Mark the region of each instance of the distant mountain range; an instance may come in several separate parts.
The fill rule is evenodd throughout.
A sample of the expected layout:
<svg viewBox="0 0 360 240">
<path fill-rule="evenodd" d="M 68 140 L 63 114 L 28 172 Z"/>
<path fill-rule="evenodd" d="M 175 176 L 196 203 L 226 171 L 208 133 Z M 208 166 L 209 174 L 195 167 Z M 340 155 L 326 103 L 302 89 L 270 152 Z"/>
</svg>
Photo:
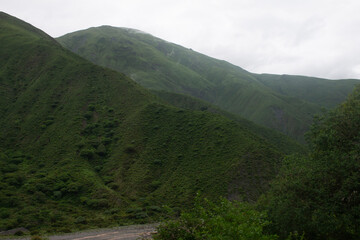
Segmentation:
<svg viewBox="0 0 360 240">
<path fill-rule="evenodd" d="M 185 94 L 198 98 L 217 106 L 222 109 L 241 116 L 256 123 L 282 132 L 304 143 L 304 134 L 309 128 L 314 114 L 320 113 L 322 108 L 331 108 L 343 101 L 359 81 L 354 79 L 333 81 L 324 79 L 299 76 L 264 74 L 254 74 L 224 61 L 215 59 L 134 29 L 118 28 L 107 26 L 102 26 L 67 34 L 57 39 L 63 46 L 96 64 L 116 70 L 125 74 L 143 86 L 149 89 Z"/>
</svg>

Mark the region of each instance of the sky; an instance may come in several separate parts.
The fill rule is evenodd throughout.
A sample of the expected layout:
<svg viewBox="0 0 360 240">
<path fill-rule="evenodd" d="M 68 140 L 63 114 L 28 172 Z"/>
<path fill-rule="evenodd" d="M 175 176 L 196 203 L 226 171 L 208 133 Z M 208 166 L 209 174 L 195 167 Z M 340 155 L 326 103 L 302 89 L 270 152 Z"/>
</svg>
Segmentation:
<svg viewBox="0 0 360 240">
<path fill-rule="evenodd" d="M 71 32 L 96 26 L 107 25 L 118 27 L 134 28 L 213 57 L 227 61 L 255 73 L 295 74 L 333 79 L 350 78 L 360 78 L 360 0 L 175 0 L 27 0 L 0 0 L 0 10 L 19 18 L 41 29 L 53 37 L 58 37 Z"/>
</svg>

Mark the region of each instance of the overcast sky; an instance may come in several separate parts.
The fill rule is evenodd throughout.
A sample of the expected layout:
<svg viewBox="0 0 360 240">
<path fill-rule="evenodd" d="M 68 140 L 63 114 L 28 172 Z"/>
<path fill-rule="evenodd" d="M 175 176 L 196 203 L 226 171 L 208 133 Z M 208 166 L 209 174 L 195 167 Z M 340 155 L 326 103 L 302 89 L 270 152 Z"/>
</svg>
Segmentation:
<svg viewBox="0 0 360 240">
<path fill-rule="evenodd" d="M 106 25 L 139 29 L 158 37 L 216 58 L 223 59 L 252 72 L 263 73 L 293 74 L 313 76 L 335 79 L 342 78 L 360 78 L 360 0 L 175 0 L 20 0 L 0 0 L 0 10 L 26 21 L 55 37 L 71 32 L 95 26 Z"/>
</svg>

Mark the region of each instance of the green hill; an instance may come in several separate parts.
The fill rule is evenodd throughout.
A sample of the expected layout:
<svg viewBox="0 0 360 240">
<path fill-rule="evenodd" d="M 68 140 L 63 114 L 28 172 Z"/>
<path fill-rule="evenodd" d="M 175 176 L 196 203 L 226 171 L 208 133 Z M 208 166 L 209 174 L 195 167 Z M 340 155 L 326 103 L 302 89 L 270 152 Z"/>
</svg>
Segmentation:
<svg viewBox="0 0 360 240">
<path fill-rule="evenodd" d="M 208 102 L 234 114 L 239 115 L 264 126 L 278 130 L 300 141 L 304 141 L 303 135 L 309 128 L 314 114 L 320 112 L 322 107 L 332 106 L 344 100 L 345 95 L 350 92 L 353 87 L 354 83 L 349 81 L 338 84 L 334 87 L 328 88 L 328 81 L 323 80 L 321 85 L 328 90 L 313 92 L 313 96 L 307 96 L 309 87 L 306 83 L 301 81 L 301 87 L 298 94 L 293 94 L 298 89 L 287 87 L 280 87 L 284 91 L 279 91 L 273 80 L 279 76 L 275 75 L 261 75 L 253 74 L 226 62 L 211 58 L 186 48 L 165 41 L 134 29 L 118 28 L 107 26 L 102 26 L 68 34 L 57 39 L 63 46 L 95 63 L 124 73 L 145 87 L 154 90 L 162 90 L 190 95 Z M 296 87 L 300 87 L 298 83 Z"/>
<path fill-rule="evenodd" d="M 359 80 L 352 79 L 338 80 L 330 80 L 312 77 L 297 76 L 285 75 L 263 74 L 254 75 L 255 77 L 265 85 L 278 93 L 283 95 L 295 97 L 311 103 L 319 105 L 326 108 L 333 108 L 345 100 L 347 96 L 351 93 L 355 85 L 359 84 Z"/>
<path fill-rule="evenodd" d="M 221 195 L 229 198 L 253 201 L 268 188 L 268 183 L 275 175 L 283 154 L 283 149 L 277 149 L 263 137 L 259 136 L 247 125 L 207 111 L 196 111 L 170 106 L 121 73 L 95 65 L 65 49 L 48 35 L 28 24 L 4 13 L 0 13 L 0 109 L 1 116 L 0 121 L 0 230 L 22 226 L 34 231 L 68 231 L 93 227 L 100 227 L 137 222 L 156 221 L 178 207 L 189 207 L 196 192 L 200 191 L 211 199 Z"/>
<path fill-rule="evenodd" d="M 217 107 L 199 99 L 192 97 L 188 95 L 175 93 L 171 92 L 161 91 L 152 90 L 151 92 L 167 103 L 177 107 L 183 108 L 191 110 L 211 112 L 210 113 L 221 115 L 227 118 L 235 121 L 239 123 L 244 127 L 248 129 L 267 140 L 268 142 L 272 144 L 277 148 L 282 150 L 285 154 L 289 154 L 297 152 L 302 152 L 303 153 L 307 151 L 306 147 L 300 144 L 296 141 L 289 137 L 275 130 L 258 125 L 237 115 L 227 112 Z"/>
</svg>

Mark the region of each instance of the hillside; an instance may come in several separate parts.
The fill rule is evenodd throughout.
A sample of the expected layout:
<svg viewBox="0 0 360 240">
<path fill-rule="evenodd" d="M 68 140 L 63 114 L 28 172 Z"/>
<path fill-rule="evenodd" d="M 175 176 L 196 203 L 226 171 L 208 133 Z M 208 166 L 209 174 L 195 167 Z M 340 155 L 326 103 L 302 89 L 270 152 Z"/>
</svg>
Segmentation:
<svg viewBox="0 0 360 240">
<path fill-rule="evenodd" d="M 277 148 L 282 150 L 286 154 L 291 154 L 296 152 L 300 153 L 304 153 L 307 151 L 306 146 L 300 144 L 296 141 L 289 137 L 275 130 L 258 125 L 237 115 L 227 112 L 217 107 L 199 99 L 192 97 L 188 95 L 175 93 L 171 92 L 153 90 L 150 92 L 159 97 L 160 99 L 173 106 L 190 110 L 200 111 L 204 111 L 223 116 L 239 123 L 245 128 L 262 137 Z"/>
<path fill-rule="evenodd" d="M 4 13 L 0 13 L 0 109 L 1 116 L 0 121 L 0 230 L 23 226 L 33 231 L 64 232 L 87 228 L 142 222 L 150 222 L 177 211 L 178 207 L 185 208 L 190 205 L 196 192 L 201 190 L 206 197 L 213 198 L 221 195 L 233 199 L 254 200 L 268 188 L 268 183 L 275 175 L 283 155 L 282 151 L 241 123 L 207 111 L 195 111 L 170 106 L 121 73 L 95 65 L 65 49 L 47 34 L 24 22 Z"/>
<path fill-rule="evenodd" d="M 359 84 L 359 80 L 352 79 L 336 80 L 330 80 L 312 77 L 299 76 L 285 75 L 263 74 L 254 74 L 255 77 L 265 85 L 278 93 L 283 95 L 295 97 L 311 103 L 319 105 L 326 108 L 333 108 L 345 100 L 347 96 L 351 93 L 355 85 Z"/>
<path fill-rule="evenodd" d="M 309 136 L 311 151 L 308 156 L 291 156 L 285 159 L 280 172 L 267 195 L 261 203 L 268 213 L 270 224 L 268 229 L 283 239 L 288 239 L 289 233 L 294 232 L 302 233 L 305 239 L 313 240 L 332 239 L 360 239 L 360 213 L 359 209 L 360 203 L 360 185 L 359 158 L 360 148 L 358 143 L 360 136 L 360 90 L 358 86 L 345 102 L 328 112 L 317 118 L 312 127 Z"/>
<path fill-rule="evenodd" d="M 320 112 L 322 107 L 328 107 L 341 102 L 353 87 L 354 82 L 347 82 L 332 88 L 327 87 L 327 81 L 323 81 L 322 87 L 327 88 L 325 92 L 317 91 L 313 97 L 306 97 L 305 93 L 310 87 L 303 82 L 299 94 L 293 94 L 298 89 L 287 87 L 280 91 L 273 82 L 277 75 L 259 75 L 248 72 L 241 68 L 220 60 L 214 59 L 172 43 L 160 39 L 134 29 L 118 28 L 107 26 L 102 26 L 68 34 L 57 39 L 63 46 L 95 63 L 124 73 L 145 87 L 151 89 L 186 94 L 201 99 L 232 113 L 246 118 L 256 123 L 282 132 L 300 141 L 304 141 L 303 134 L 309 129 L 313 115 Z M 321 92 L 321 96 L 316 96 L 317 92 Z"/>
</svg>

